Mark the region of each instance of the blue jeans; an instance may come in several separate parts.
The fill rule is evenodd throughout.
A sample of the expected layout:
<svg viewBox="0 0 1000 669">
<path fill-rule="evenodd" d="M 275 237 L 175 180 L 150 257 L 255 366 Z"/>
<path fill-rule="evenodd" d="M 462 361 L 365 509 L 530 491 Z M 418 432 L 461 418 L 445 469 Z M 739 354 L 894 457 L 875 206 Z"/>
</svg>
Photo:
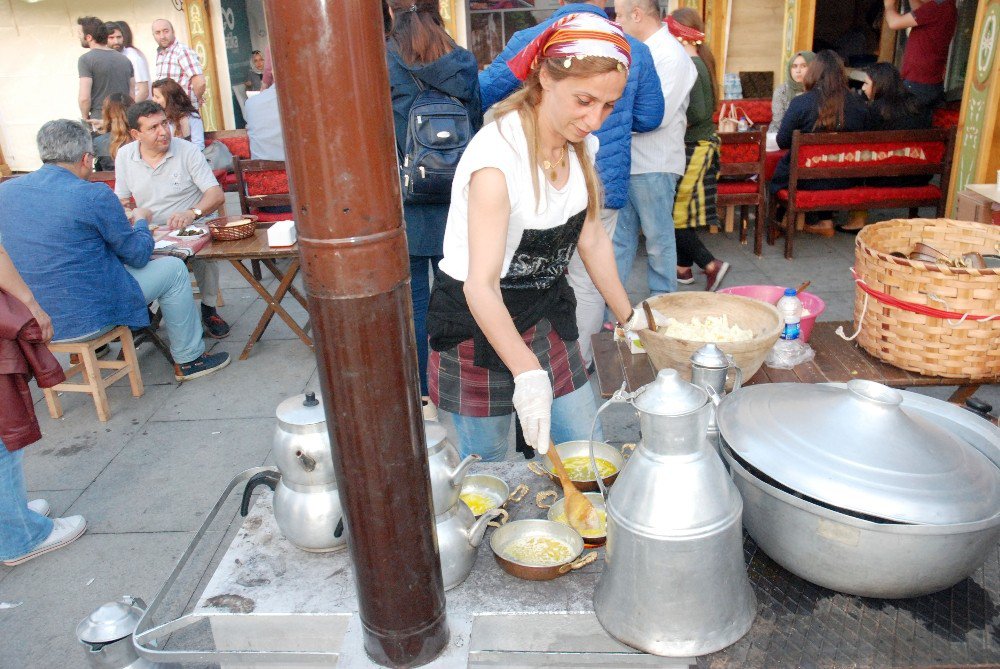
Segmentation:
<svg viewBox="0 0 1000 669">
<path fill-rule="evenodd" d="M 158 299 L 169 341 L 172 358 L 178 364 L 189 363 L 204 354 L 203 328 L 200 314 L 193 297 L 187 268 L 181 259 L 173 257 L 159 257 L 153 259 L 144 268 L 124 267 L 138 282 L 147 304 Z"/>
<path fill-rule="evenodd" d="M 23 475 L 22 458 L 23 451 L 8 452 L 5 446 L 0 441 L 0 560 L 11 560 L 30 552 L 46 539 L 51 532 L 53 525 L 52 520 L 28 509 L 26 489 Z"/>
<path fill-rule="evenodd" d="M 670 173 L 631 174 L 628 191 L 628 201 L 620 211 L 613 238 L 615 259 L 620 280 L 625 285 L 631 272 L 638 246 L 640 228 L 645 236 L 648 259 L 648 282 L 651 295 L 670 293 L 677 291 L 676 268 L 676 248 L 672 213 L 679 176 Z"/>
<path fill-rule="evenodd" d="M 428 341 L 426 322 L 430 293 L 430 287 L 429 271 L 437 272 L 437 268 L 442 256 L 418 256 L 410 255 L 411 291 L 419 372 L 420 387 L 422 396 L 428 396 L 427 379 Z"/>
<path fill-rule="evenodd" d="M 470 417 L 439 410 L 440 419 L 452 437 L 457 437 L 457 446 L 462 459 L 473 453 L 481 455 L 484 461 L 503 461 L 508 449 L 511 414 L 491 417 Z M 554 399 L 552 408 L 551 437 L 556 444 L 569 441 L 590 439 L 591 428 L 597 409 L 591 386 L 587 384 L 568 394 Z M 596 440 L 603 440 L 603 431 L 599 423 L 595 435 Z"/>
</svg>

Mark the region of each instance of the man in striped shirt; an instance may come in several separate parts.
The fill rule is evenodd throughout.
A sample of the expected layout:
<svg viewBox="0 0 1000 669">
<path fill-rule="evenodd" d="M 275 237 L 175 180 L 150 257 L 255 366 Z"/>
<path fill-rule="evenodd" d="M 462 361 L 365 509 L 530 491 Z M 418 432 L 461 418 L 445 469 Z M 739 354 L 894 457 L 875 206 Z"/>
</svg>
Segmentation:
<svg viewBox="0 0 1000 669">
<path fill-rule="evenodd" d="M 178 82 L 191 99 L 195 107 L 199 107 L 206 88 L 206 81 L 197 54 L 190 48 L 176 39 L 173 26 L 168 20 L 158 19 L 152 23 L 153 36 L 158 45 L 156 59 L 156 80 L 169 78 Z"/>
</svg>

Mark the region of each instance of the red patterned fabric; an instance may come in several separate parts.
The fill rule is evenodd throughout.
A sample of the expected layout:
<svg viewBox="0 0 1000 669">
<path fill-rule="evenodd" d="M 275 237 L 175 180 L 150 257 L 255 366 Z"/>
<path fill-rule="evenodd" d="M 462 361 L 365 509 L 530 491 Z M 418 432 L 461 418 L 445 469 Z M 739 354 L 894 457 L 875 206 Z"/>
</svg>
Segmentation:
<svg viewBox="0 0 1000 669">
<path fill-rule="evenodd" d="M 732 144 L 722 143 L 720 150 L 720 163 L 754 163 L 759 161 L 760 147 L 758 143 L 750 143 Z"/>
<path fill-rule="evenodd" d="M 272 222 L 292 219 L 292 213 L 280 213 L 264 212 L 257 210 L 253 215 L 257 216 L 259 222 Z"/>
<path fill-rule="evenodd" d="M 738 113 L 745 114 L 750 118 L 754 125 L 770 124 L 773 118 L 771 104 L 771 100 L 767 98 L 749 98 L 747 99 L 722 100 L 720 104 L 725 104 L 728 112 L 729 106 L 734 103 L 737 105 Z M 713 121 L 718 124 L 719 116 L 719 109 L 717 108 L 713 116 Z"/>
<path fill-rule="evenodd" d="M 265 170 L 267 171 L 249 172 L 244 172 L 244 178 L 247 190 L 247 194 L 252 196 L 259 195 L 286 194 L 290 192 L 288 182 L 287 175 L 284 170 Z"/>
<path fill-rule="evenodd" d="M 231 137 L 221 137 L 216 140 L 222 142 L 229 149 L 233 156 L 246 160 L 251 158 L 248 136 L 233 136 Z"/>
<path fill-rule="evenodd" d="M 882 143 L 865 143 L 861 149 L 851 145 L 806 145 L 800 147 L 798 157 L 799 165 L 805 167 L 820 167 L 834 169 L 855 167 L 860 164 L 883 165 L 936 163 L 941 161 L 944 153 L 945 145 L 941 142 L 884 142 Z"/>
<path fill-rule="evenodd" d="M 797 196 L 797 205 L 803 207 L 815 207 L 828 206 L 832 208 L 840 207 L 858 209 L 864 209 L 889 199 L 906 199 L 910 200 L 925 199 L 939 199 L 942 191 L 936 186 L 928 185 L 915 187 L 862 187 L 840 190 L 827 190 L 809 191 L 799 190 Z M 783 189 L 778 192 L 777 196 L 780 201 L 788 202 L 788 189 Z"/>
<path fill-rule="evenodd" d="M 231 192 L 235 192 L 237 189 L 237 183 L 236 174 L 228 172 L 220 179 L 219 178 L 220 183 L 223 187 L 224 191 Z"/>
<path fill-rule="evenodd" d="M 960 115 L 960 109 L 936 108 L 932 115 L 932 126 L 938 128 L 949 128 L 958 126 Z"/>
<path fill-rule="evenodd" d="M 757 194 L 759 191 L 759 187 L 757 183 L 752 181 L 719 181 L 717 185 L 717 195 Z"/>
</svg>

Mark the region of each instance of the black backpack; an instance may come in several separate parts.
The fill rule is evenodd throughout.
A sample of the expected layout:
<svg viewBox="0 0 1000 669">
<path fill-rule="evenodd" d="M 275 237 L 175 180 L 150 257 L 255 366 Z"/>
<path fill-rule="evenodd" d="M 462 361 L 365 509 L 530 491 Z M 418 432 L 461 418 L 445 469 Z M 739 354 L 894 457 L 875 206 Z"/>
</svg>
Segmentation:
<svg viewBox="0 0 1000 669">
<path fill-rule="evenodd" d="M 411 73 L 412 78 L 420 90 L 409 111 L 405 142 L 400 161 L 401 188 L 404 202 L 412 204 L 446 204 L 450 202 L 451 188 L 458 163 L 473 135 L 473 127 L 465 106 L 458 99 L 433 88 L 426 87 Z"/>
</svg>

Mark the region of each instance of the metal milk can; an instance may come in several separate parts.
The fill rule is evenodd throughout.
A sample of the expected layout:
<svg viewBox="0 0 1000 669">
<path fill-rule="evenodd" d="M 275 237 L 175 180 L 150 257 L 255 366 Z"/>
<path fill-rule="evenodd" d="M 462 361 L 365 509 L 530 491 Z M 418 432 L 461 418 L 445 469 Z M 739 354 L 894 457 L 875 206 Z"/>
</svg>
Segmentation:
<svg viewBox="0 0 1000 669">
<path fill-rule="evenodd" d="M 607 562 L 593 597 L 598 620 L 611 635 L 636 649 L 662 656 L 690 657 L 717 651 L 735 642 L 750 629 L 757 605 L 747 576 L 742 547 L 742 501 L 721 460 L 707 440 L 706 431 L 713 407 L 708 391 L 682 380 L 674 369 L 661 370 L 653 382 L 628 399 L 639 412 L 642 440 L 609 492 L 601 485 L 607 500 Z"/>
<path fill-rule="evenodd" d="M 732 356 L 725 353 L 715 343 L 709 343 L 696 351 L 691 358 L 691 383 L 706 390 L 710 388 L 721 398 L 726 394 L 726 388 L 728 373 L 730 369 L 734 370 L 735 377 L 731 393 L 739 390 L 742 385 L 743 379 L 743 372 L 735 363 Z M 713 406 L 707 430 L 710 441 L 717 451 L 720 447 L 719 432 Z"/>
</svg>

